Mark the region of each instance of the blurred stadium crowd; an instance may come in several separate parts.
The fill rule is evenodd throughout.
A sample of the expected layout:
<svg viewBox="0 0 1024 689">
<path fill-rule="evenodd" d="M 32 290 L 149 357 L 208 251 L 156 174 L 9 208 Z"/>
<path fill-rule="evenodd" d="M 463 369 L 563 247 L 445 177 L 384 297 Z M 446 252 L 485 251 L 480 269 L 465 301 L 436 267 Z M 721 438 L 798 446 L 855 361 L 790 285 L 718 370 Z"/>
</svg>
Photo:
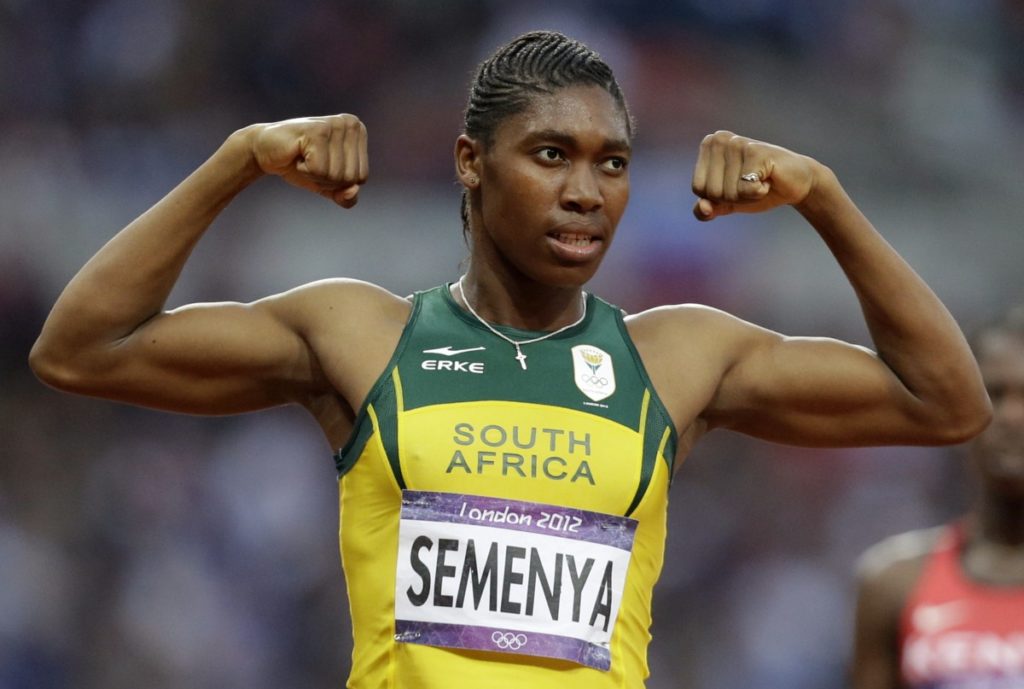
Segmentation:
<svg viewBox="0 0 1024 689">
<path fill-rule="evenodd" d="M 614 66 L 639 123 L 631 206 L 595 291 L 630 310 L 667 302 L 702 301 L 787 333 L 832 335 L 867 343 L 854 298 L 822 245 L 791 211 L 700 225 L 690 217 L 689 173 L 699 138 L 714 129 L 729 129 L 805 152 L 833 166 L 866 213 L 932 285 L 968 331 L 1023 296 L 1024 3 L 1019 0 L 622 0 L 512 3 L 482 0 L 265 0 L 0 0 L 0 449 L 0 689 L 322 688 L 343 686 L 351 638 L 337 548 L 336 486 L 330 449 L 301 412 L 285 409 L 233 418 L 194 419 L 57 394 L 38 383 L 26 368 L 26 355 L 49 306 L 74 271 L 109 237 L 191 170 L 231 131 L 250 122 L 343 111 L 358 113 L 370 129 L 371 179 L 357 209 L 347 212 L 267 179 L 245 193 L 201 244 L 172 301 L 249 299 L 333 274 L 369 279 L 401 294 L 458 277 L 463 256 L 451 154 L 472 67 L 499 43 L 527 29 L 555 28 L 588 42 Z M 673 485 L 667 565 L 656 593 L 651 689 L 837 688 L 844 686 L 851 624 L 853 569 L 857 554 L 884 535 L 950 519 L 969 499 L 957 449 L 796 450 L 722 433 L 703 440 Z"/>
</svg>

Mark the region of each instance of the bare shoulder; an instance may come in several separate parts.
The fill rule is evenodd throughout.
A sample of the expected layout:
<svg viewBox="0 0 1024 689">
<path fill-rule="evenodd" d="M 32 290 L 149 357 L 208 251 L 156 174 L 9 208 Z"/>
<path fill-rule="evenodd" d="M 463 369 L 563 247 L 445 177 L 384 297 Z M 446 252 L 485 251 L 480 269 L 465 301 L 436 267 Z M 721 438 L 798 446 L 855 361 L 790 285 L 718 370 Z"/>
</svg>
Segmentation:
<svg viewBox="0 0 1024 689">
<path fill-rule="evenodd" d="M 895 586 L 900 589 L 909 590 L 909 586 L 917 579 L 926 560 L 936 545 L 946 527 L 935 527 L 927 529 L 912 531 L 888 537 L 868 548 L 859 558 L 857 564 L 857 576 L 862 583 L 868 585 Z"/>
<path fill-rule="evenodd" d="M 657 307 L 624 317 L 625 325 L 645 365 L 656 380 L 661 370 L 672 371 L 682 362 L 698 361 L 705 370 L 716 368 L 711 358 L 724 357 L 725 351 L 729 349 L 728 341 L 735 336 L 732 332 L 736 319 L 723 311 L 698 304 L 682 304 Z"/>
<path fill-rule="evenodd" d="M 857 564 L 857 590 L 856 623 L 859 654 L 870 656 L 872 648 L 881 643 L 884 665 L 891 670 L 896 661 L 888 654 L 900 624 L 900 618 L 913 589 L 920 577 L 929 555 L 942 532 L 942 527 L 909 532 L 889 537 L 869 548 L 860 558 Z"/>
<path fill-rule="evenodd" d="M 857 586 L 851 685 L 857 689 L 892 689 L 903 685 L 900 675 L 900 630 L 907 603 L 923 569 L 924 564 L 942 532 L 940 528 L 908 532 L 886 538 L 869 548 L 860 558 L 857 567 Z"/>
<path fill-rule="evenodd" d="M 396 295 L 382 287 L 365 281 L 343 278 L 332 278 L 304 284 L 282 293 L 261 299 L 256 304 L 269 310 L 301 332 L 308 334 L 321 325 L 330 324 L 374 326 L 392 323 L 404 324 L 411 309 L 411 300 Z"/>
<path fill-rule="evenodd" d="M 655 307 L 633 314 L 626 315 L 625 320 L 631 327 L 638 326 L 653 328 L 678 328 L 687 326 L 723 324 L 740 319 L 724 311 L 710 306 L 692 303 L 664 305 Z"/>
<path fill-rule="evenodd" d="M 625 317 L 625 325 L 656 390 L 668 409 L 681 436 L 691 444 L 706 430 L 700 417 L 714 398 L 724 375 L 749 347 L 763 338 L 771 336 L 769 332 L 717 308 L 696 304 L 680 304 L 654 308 Z"/>
<path fill-rule="evenodd" d="M 304 400 L 304 404 L 311 409 L 334 444 L 340 444 L 348 434 L 354 415 L 387 365 L 397 346 L 412 309 L 412 299 L 398 296 L 379 286 L 359 280 L 335 278 L 309 283 L 259 301 L 254 306 L 265 308 L 302 338 L 329 385 L 325 395 Z M 339 405 L 338 395 L 346 402 Z"/>
<path fill-rule="evenodd" d="M 651 349 L 666 348 L 675 349 L 688 343 L 699 348 L 712 345 L 716 351 L 728 351 L 731 346 L 741 347 L 761 337 L 772 336 L 770 331 L 717 308 L 698 304 L 677 304 L 657 307 L 626 316 L 625 321 L 631 336 L 638 345 Z"/>
</svg>

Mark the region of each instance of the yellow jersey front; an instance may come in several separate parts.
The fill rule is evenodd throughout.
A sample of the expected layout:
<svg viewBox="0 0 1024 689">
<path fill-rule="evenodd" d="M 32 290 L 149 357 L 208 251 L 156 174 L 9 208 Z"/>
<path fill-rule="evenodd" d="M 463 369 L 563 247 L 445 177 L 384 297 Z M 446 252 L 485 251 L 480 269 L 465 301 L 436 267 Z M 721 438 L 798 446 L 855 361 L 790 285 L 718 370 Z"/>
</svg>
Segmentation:
<svg viewBox="0 0 1024 689">
<path fill-rule="evenodd" d="M 354 689 L 524 687 L 534 689 L 580 687 L 642 687 L 647 674 L 651 595 L 663 563 L 668 486 L 676 447 L 675 430 L 642 365 L 618 309 L 589 294 L 584 321 L 556 335 L 521 347 L 523 356 L 454 303 L 447 285 L 414 295 L 413 311 L 392 359 L 359 412 L 353 436 L 336 457 L 340 478 L 340 541 L 353 622 L 353 663 L 348 685 Z M 513 340 L 531 340 L 544 334 L 495 326 Z"/>
</svg>

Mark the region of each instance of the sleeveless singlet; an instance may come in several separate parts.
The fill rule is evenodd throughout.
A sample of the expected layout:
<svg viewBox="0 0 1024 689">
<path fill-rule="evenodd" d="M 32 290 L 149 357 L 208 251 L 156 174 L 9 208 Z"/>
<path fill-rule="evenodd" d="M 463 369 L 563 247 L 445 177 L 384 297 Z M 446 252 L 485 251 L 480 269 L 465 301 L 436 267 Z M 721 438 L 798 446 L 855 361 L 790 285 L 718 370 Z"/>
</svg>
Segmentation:
<svg viewBox="0 0 1024 689">
<path fill-rule="evenodd" d="M 352 616 L 354 646 L 349 688 L 498 688 L 642 687 L 647 674 L 651 595 L 663 563 L 668 489 L 677 440 L 670 418 L 654 391 L 618 309 L 589 294 L 584 321 L 546 340 L 522 346 L 527 368 L 515 358 L 515 347 L 494 335 L 454 302 L 447 285 L 414 295 L 412 312 L 392 359 L 358 413 L 352 437 L 335 457 L 340 477 L 341 547 Z M 523 340 L 543 334 L 497 326 L 512 339 Z"/>
<path fill-rule="evenodd" d="M 959 563 L 964 541 L 963 528 L 958 524 L 945 528 L 904 608 L 901 623 L 901 673 L 906 686 L 921 689 L 1024 689 L 1024 586 L 993 586 L 970 580 Z"/>
</svg>

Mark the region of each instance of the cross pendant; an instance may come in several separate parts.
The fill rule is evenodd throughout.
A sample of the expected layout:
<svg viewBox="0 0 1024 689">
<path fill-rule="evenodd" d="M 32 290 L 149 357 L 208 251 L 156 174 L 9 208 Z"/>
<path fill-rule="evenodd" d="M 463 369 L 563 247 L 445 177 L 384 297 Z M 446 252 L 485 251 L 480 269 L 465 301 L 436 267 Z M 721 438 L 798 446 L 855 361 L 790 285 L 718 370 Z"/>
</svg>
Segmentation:
<svg viewBox="0 0 1024 689">
<path fill-rule="evenodd" d="M 527 356 L 522 353 L 521 349 L 517 345 L 517 353 L 515 357 L 519 362 L 523 370 L 527 370 L 526 360 Z"/>
</svg>

